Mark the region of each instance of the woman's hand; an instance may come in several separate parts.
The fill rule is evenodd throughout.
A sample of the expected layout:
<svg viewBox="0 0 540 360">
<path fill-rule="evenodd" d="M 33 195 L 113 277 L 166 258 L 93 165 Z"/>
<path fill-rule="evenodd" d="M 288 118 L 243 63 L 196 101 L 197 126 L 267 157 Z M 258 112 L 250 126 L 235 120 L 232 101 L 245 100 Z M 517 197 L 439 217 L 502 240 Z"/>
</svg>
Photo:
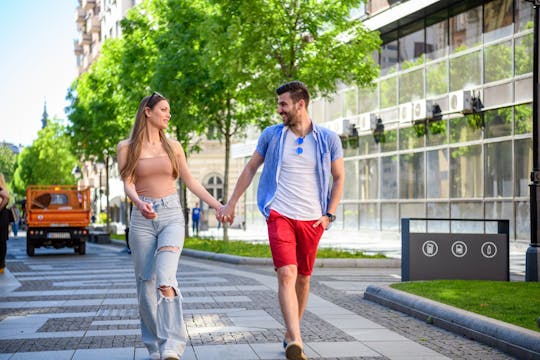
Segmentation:
<svg viewBox="0 0 540 360">
<path fill-rule="evenodd" d="M 154 219 L 158 216 L 154 209 L 152 204 L 141 200 L 137 206 L 144 217 L 148 219 Z"/>
</svg>

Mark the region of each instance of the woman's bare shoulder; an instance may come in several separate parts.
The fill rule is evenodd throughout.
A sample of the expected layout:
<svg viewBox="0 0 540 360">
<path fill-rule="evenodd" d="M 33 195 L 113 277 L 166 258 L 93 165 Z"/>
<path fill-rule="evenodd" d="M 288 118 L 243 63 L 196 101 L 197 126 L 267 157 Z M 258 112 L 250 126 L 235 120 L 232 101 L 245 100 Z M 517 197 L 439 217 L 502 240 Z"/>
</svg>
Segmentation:
<svg viewBox="0 0 540 360">
<path fill-rule="evenodd" d="M 117 146 L 117 150 L 120 151 L 120 150 L 125 148 L 128 147 L 129 143 L 129 139 L 124 139 L 119 142 Z"/>
</svg>

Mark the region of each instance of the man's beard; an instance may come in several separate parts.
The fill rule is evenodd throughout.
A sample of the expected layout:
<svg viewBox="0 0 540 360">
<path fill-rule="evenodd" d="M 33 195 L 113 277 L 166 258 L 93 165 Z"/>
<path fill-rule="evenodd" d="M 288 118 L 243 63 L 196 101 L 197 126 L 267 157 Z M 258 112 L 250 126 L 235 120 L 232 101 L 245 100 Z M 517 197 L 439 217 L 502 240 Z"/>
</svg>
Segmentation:
<svg viewBox="0 0 540 360">
<path fill-rule="evenodd" d="M 283 119 L 283 122 L 285 126 L 290 126 L 295 124 L 298 123 L 297 118 L 298 118 L 297 113 L 289 112 L 284 114 L 286 115 L 285 119 Z"/>
</svg>

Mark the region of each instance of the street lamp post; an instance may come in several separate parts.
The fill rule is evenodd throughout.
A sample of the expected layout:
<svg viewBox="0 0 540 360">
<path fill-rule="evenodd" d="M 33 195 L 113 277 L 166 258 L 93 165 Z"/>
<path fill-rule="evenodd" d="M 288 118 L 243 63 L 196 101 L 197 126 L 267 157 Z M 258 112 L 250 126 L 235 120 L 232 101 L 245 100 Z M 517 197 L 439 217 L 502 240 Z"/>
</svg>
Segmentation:
<svg viewBox="0 0 540 360">
<path fill-rule="evenodd" d="M 539 239 L 540 221 L 540 148 L 539 150 L 540 142 L 539 109 L 540 103 L 539 60 L 539 29 L 540 21 L 539 14 L 540 0 L 526 0 L 534 5 L 534 35 L 533 58 L 533 150 L 533 169 L 531 173 L 530 194 L 530 211 L 531 241 L 526 253 L 525 281 L 539 281 L 540 275 L 540 243 Z"/>
</svg>

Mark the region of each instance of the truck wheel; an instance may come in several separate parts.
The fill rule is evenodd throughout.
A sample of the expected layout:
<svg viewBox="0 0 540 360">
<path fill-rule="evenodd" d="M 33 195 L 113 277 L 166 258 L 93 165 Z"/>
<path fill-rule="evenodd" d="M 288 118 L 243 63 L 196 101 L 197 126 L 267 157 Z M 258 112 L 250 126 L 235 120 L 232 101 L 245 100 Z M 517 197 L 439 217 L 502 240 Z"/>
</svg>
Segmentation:
<svg viewBox="0 0 540 360">
<path fill-rule="evenodd" d="M 27 240 L 27 244 L 26 249 L 27 255 L 31 257 L 35 255 L 35 252 L 33 243 L 29 240 Z"/>
<path fill-rule="evenodd" d="M 80 255 L 84 255 L 86 251 L 86 243 L 80 242 L 78 248 L 78 252 Z"/>
</svg>

